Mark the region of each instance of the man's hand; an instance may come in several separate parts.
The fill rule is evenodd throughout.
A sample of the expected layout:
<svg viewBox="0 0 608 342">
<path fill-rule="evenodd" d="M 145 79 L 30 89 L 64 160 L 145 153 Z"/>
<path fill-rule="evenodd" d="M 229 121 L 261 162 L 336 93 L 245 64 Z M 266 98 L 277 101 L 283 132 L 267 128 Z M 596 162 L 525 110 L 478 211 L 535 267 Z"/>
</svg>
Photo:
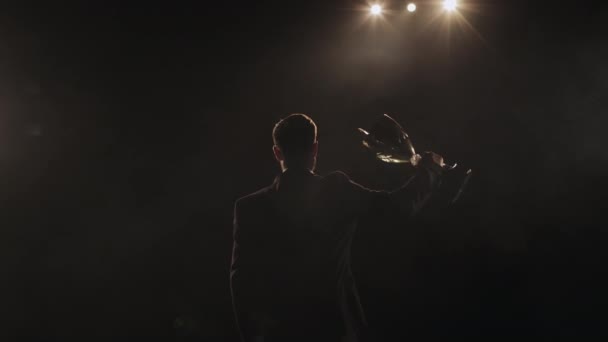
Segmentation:
<svg viewBox="0 0 608 342">
<path fill-rule="evenodd" d="M 423 155 L 417 154 L 412 157 L 410 161 L 413 166 L 420 166 L 428 168 L 434 168 L 438 167 L 443 168 L 445 165 L 445 163 L 442 156 L 433 152 L 428 151 L 421 154 Z"/>
</svg>

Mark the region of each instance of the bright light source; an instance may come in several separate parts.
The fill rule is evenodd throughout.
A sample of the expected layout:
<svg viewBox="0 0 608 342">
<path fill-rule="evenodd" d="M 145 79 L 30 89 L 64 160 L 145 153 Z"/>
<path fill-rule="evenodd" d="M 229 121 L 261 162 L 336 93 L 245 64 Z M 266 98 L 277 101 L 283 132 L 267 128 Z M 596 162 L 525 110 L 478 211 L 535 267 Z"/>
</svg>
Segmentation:
<svg viewBox="0 0 608 342">
<path fill-rule="evenodd" d="M 457 6 L 457 1 L 455 0 L 446 0 L 443 2 L 443 6 L 446 11 L 452 11 L 456 10 Z"/>
<path fill-rule="evenodd" d="M 380 15 L 382 12 L 382 8 L 379 4 L 375 4 L 371 6 L 370 11 L 372 15 Z"/>
<path fill-rule="evenodd" d="M 415 12 L 417 8 L 416 4 L 412 3 L 411 3 L 407 5 L 407 11 L 411 12 Z"/>
</svg>

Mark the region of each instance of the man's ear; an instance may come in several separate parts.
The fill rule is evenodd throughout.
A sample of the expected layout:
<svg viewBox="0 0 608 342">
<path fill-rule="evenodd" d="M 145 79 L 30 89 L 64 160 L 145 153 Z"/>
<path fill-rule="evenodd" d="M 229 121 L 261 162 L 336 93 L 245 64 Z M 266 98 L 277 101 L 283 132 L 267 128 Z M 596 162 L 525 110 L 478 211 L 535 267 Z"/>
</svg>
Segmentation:
<svg viewBox="0 0 608 342">
<path fill-rule="evenodd" d="M 283 155 L 280 149 L 277 145 L 274 145 L 273 147 L 273 151 L 275 158 L 278 162 L 282 162 L 284 159 Z"/>
</svg>

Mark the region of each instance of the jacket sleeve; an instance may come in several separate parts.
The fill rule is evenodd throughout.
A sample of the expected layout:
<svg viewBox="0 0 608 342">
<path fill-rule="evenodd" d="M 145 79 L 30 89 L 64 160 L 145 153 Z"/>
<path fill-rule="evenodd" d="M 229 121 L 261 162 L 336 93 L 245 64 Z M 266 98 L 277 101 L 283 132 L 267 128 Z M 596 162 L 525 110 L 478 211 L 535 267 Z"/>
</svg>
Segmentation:
<svg viewBox="0 0 608 342">
<path fill-rule="evenodd" d="M 439 166 L 429 165 L 418 167 L 416 173 L 411 177 L 400 187 L 392 191 L 382 191 L 370 189 L 351 180 L 345 175 L 347 183 L 347 190 L 346 201 L 350 202 L 356 216 L 371 212 L 386 212 L 386 210 L 395 211 L 402 217 L 408 217 L 415 216 L 428 202 L 432 195 L 438 188 L 441 182 L 441 175 L 442 171 Z"/>
<path fill-rule="evenodd" d="M 241 208 L 240 201 L 235 202 L 233 226 L 233 241 L 232 258 L 230 272 L 230 287 L 231 291 L 233 308 L 238 328 L 243 342 L 254 341 L 255 336 L 260 336 L 256 322 L 256 313 L 260 308 L 257 300 L 259 292 L 259 282 L 256 278 L 254 271 L 256 262 L 256 254 L 250 252 L 255 243 L 254 238 L 246 225 L 247 217 Z"/>
</svg>

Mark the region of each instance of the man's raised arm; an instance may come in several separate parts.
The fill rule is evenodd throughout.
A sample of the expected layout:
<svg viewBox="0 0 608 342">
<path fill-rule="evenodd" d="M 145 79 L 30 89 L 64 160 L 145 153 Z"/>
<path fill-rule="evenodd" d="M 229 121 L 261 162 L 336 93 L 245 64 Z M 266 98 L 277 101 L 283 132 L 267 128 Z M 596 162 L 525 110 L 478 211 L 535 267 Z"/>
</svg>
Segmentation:
<svg viewBox="0 0 608 342">
<path fill-rule="evenodd" d="M 346 179 L 348 183 L 346 187 L 345 201 L 350 204 L 356 215 L 360 215 L 370 211 L 382 210 L 390 208 L 398 211 L 400 215 L 408 217 L 413 216 L 421 210 L 438 188 L 441 182 L 441 177 L 444 165 L 442 157 L 432 152 L 426 152 L 415 161 L 416 173 L 400 187 L 392 191 L 383 191 L 373 190 L 359 184 L 351 180 L 344 174 L 342 174 Z"/>
</svg>

